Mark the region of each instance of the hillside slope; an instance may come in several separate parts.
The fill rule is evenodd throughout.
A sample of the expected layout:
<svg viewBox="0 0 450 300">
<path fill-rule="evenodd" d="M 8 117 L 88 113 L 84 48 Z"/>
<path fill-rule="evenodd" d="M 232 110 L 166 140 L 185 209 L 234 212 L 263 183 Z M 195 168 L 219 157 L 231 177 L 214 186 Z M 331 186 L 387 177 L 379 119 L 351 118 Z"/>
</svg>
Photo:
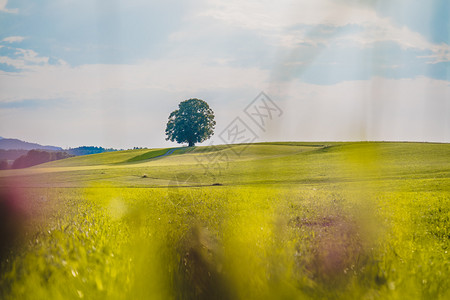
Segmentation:
<svg viewBox="0 0 450 300">
<path fill-rule="evenodd" d="M 0 177 L 13 177 L 20 180 L 21 184 L 27 186 L 85 186 L 93 183 L 132 187 L 161 187 L 170 185 L 182 178 L 191 178 L 183 185 L 260 185 L 306 185 L 317 188 L 344 187 L 356 182 L 381 188 L 424 190 L 433 189 L 450 190 L 450 144 L 410 143 L 381 143 L 353 142 L 351 143 L 309 143 L 268 143 L 209 147 L 183 148 L 176 149 L 171 155 L 160 157 L 170 149 L 141 149 L 98 154 L 71 158 L 39 165 L 28 169 L 0 171 Z"/>
</svg>

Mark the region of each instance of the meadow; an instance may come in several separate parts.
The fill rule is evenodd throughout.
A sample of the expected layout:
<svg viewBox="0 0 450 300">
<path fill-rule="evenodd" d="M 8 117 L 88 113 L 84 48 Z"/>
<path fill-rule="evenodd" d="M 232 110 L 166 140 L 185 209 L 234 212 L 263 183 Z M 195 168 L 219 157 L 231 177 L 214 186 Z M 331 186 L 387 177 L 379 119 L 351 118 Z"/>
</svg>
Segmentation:
<svg viewBox="0 0 450 300">
<path fill-rule="evenodd" d="M 0 171 L 1 208 L 10 214 L 2 214 L 3 237 L 0 254 L 0 299 L 450 299 L 450 144 L 423 143 L 360 142 L 310 143 L 282 142 L 185 148 L 176 148 L 171 155 L 163 156 L 169 149 L 143 149 L 114 152 L 64 159 L 25 169 Z"/>
</svg>

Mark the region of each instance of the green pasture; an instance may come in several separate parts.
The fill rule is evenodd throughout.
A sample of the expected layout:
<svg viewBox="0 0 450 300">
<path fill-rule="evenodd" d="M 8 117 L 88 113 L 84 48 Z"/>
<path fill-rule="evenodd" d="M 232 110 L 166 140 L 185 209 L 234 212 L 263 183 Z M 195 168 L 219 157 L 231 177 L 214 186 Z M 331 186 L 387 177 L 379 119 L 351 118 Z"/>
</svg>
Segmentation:
<svg viewBox="0 0 450 300">
<path fill-rule="evenodd" d="M 306 143 L 286 142 L 186 148 L 176 148 L 171 155 L 163 156 L 170 149 L 144 149 L 113 152 L 66 159 L 24 169 L 0 171 L 0 183 L 3 194 L 12 195 L 23 211 L 15 225 L 14 239 L 8 239 L 0 253 L 0 299 L 450 299 L 450 144 L 364 142 Z"/>
</svg>

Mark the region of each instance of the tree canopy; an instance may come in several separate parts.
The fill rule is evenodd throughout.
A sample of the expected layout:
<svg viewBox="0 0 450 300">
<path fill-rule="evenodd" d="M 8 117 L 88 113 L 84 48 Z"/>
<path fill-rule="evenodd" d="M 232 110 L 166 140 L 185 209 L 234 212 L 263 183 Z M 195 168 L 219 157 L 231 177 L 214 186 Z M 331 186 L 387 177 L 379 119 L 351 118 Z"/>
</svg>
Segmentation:
<svg viewBox="0 0 450 300">
<path fill-rule="evenodd" d="M 189 146 L 193 146 L 197 143 L 200 143 L 206 140 L 212 136 L 214 132 L 214 127 L 216 123 L 214 120 L 214 112 L 205 101 L 195 98 L 194 98 L 180 102 L 179 109 L 174 111 L 169 115 L 169 119 L 165 131 L 167 136 L 166 140 L 175 141 L 178 143 L 183 143 L 187 142 Z"/>
</svg>

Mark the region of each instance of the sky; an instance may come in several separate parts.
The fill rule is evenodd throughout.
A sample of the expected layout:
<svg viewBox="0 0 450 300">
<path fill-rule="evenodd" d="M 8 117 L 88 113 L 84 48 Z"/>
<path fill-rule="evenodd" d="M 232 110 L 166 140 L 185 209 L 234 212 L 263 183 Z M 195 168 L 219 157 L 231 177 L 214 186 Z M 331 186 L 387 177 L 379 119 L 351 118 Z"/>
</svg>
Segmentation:
<svg viewBox="0 0 450 300">
<path fill-rule="evenodd" d="M 136 147 L 171 147 L 177 144 L 165 140 L 165 128 L 169 114 L 184 100 L 194 98 L 204 99 L 214 111 L 217 123 L 214 136 L 202 145 L 249 141 L 358 141 L 362 140 L 450 142 L 450 0 L 277 0 L 227 0 L 146 1 L 142 0 L 64 0 L 52 1 L 0 0 L 0 136 L 67 148 L 88 145 L 126 149 Z M 233 138 L 231 130 L 240 128 L 248 132 L 237 139 Z"/>
</svg>

